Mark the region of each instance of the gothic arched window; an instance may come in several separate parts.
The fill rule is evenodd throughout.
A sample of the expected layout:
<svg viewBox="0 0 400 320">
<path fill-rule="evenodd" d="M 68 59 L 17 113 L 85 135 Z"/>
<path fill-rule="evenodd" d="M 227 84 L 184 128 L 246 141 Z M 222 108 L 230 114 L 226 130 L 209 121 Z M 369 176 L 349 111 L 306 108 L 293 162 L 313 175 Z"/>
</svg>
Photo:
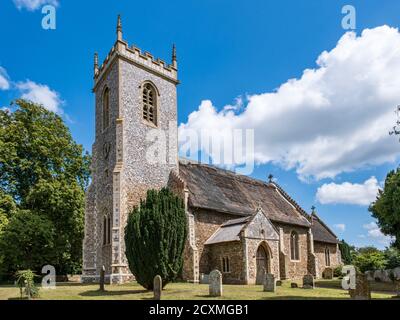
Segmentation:
<svg viewBox="0 0 400 320">
<path fill-rule="evenodd" d="M 325 250 L 325 262 L 326 266 L 330 266 L 330 251 L 328 247 L 326 247 Z"/>
<path fill-rule="evenodd" d="M 293 231 L 292 230 L 290 237 L 290 244 L 291 260 L 300 260 L 299 251 L 299 237 L 297 232 Z"/>
<path fill-rule="evenodd" d="M 157 123 L 157 93 L 155 88 L 152 84 L 148 83 L 144 83 L 142 92 L 143 104 L 143 119 L 155 125 L 156 127 Z"/>
<path fill-rule="evenodd" d="M 104 131 L 109 126 L 110 122 L 110 105 L 109 90 L 107 87 L 104 91 L 103 95 L 102 106 L 102 127 Z"/>
<path fill-rule="evenodd" d="M 228 257 L 223 257 L 222 260 L 222 269 L 223 273 L 230 273 L 230 262 Z"/>
<path fill-rule="evenodd" d="M 111 244 L 111 216 L 109 215 L 105 215 L 103 219 L 103 245 L 106 245 Z"/>
</svg>

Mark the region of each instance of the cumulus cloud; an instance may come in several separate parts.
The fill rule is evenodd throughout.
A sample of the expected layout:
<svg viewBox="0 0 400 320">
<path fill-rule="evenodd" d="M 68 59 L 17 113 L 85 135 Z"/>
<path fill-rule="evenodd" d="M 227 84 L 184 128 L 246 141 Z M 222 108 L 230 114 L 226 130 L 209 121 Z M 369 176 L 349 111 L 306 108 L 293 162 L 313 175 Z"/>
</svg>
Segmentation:
<svg viewBox="0 0 400 320">
<path fill-rule="evenodd" d="M 318 188 L 316 195 L 317 200 L 322 204 L 344 204 L 367 205 L 371 204 L 376 198 L 379 188 L 378 180 L 374 177 L 372 177 L 361 184 L 347 182 L 340 184 L 333 183 L 325 184 Z"/>
<path fill-rule="evenodd" d="M 47 85 L 39 84 L 29 80 L 17 83 L 16 87 L 22 92 L 21 98 L 43 105 L 47 109 L 56 113 L 61 114 L 63 113 L 62 106 L 63 102 L 60 97 L 59 93 L 49 88 Z"/>
<path fill-rule="evenodd" d="M 384 235 L 381 231 L 379 227 L 375 222 L 371 222 L 371 223 L 363 225 L 363 228 L 367 230 L 367 237 L 372 239 L 383 245 L 388 246 L 389 246 L 392 241 L 394 240 L 392 237 Z"/>
<path fill-rule="evenodd" d="M 335 224 L 334 227 L 335 228 L 340 231 L 343 232 L 346 230 L 346 225 L 344 224 Z"/>
<path fill-rule="evenodd" d="M 0 66 L 0 90 L 8 90 L 10 88 L 10 84 L 9 77 L 6 71 L 3 67 Z"/>
<path fill-rule="evenodd" d="M 58 0 L 13 0 L 13 1 L 15 5 L 19 10 L 23 9 L 27 9 L 29 11 L 34 11 L 41 7 L 45 5 L 49 5 L 58 6 L 59 2 Z"/>
<path fill-rule="evenodd" d="M 400 146 L 397 140 L 388 134 L 396 120 L 394 109 L 400 100 L 400 34 L 398 29 L 382 26 L 372 29 L 365 29 L 359 37 L 353 31 L 344 34 L 334 49 L 322 52 L 316 61 L 317 66 L 312 69 L 306 69 L 299 79 L 291 79 L 284 83 L 275 91 L 247 96 L 246 106 L 238 110 L 229 106 L 218 111 L 211 101 L 206 100 L 202 102 L 198 110 L 190 114 L 187 123 L 181 124 L 179 129 L 181 137 L 188 137 L 190 131 L 210 130 L 210 132 L 238 129 L 254 129 L 255 137 L 254 157 L 257 163 L 275 163 L 288 170 L 295 169 L 300 178 L 305 180 L 310 179 L 332 178 L 343 172 L 350 172 L 366 166 L 376 165 L 395 161 L 400 153 Z"/>
</svg>

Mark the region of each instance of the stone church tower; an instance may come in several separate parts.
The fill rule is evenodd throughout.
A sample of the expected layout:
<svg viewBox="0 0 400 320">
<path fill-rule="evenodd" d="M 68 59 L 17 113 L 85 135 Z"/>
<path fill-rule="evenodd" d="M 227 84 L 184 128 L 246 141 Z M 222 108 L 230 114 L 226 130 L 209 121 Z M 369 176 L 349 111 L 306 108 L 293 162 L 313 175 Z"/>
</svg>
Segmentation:
<svg viewBox="0 0 400 320">
<path fill-rule="evenodd" d="M 97 53 L 94 63 L 95 125 L 95 141 L 92 147 L 92 181 L 86 196 L 85 225 L 85 235 L 83 247 L 83 269 L 82 282 L 98 281 L 101 268 L 105 267 L 106 281 L 112 283 L 122 283 L 131 277 L 125 255 L 124 230 L 128 213 L 145 195 L 149 188 L 160 188 L 167 185 L 171 171 L 178 173 L 177 130 L 177 64 L 175 46 L 173 50 L 171 65 L 153 57 L 150 53 L 142 51 L 134 46 L 130 46 L 123 40 L 121 20 L 118 16 L 117 31 L 117 39 L 102 65 L 99 66 Z"/>
</svg>

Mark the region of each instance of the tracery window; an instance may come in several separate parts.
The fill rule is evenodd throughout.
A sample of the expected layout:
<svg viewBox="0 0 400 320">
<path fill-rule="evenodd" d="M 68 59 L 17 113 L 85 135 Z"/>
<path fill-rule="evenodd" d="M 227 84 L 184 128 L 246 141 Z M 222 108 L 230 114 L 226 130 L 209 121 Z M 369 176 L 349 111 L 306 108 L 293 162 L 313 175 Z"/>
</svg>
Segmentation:
<svg viewBox="0 0 400 320">
<path fill-rule="evenodd" d="M 299 251 L 299 237 L 297 232 L 293 231 L 292 232 L 290 236 L 290 244 L 291 260 L 300 260 Z"/>
<path fill-rule="evenodd" d="M 157 93 L 155 87 L 151 84 L 149 83 L 145 83 L 143 87 L 142 95 L 143 99 L 143 119 L 155 125 L 157 125 Z"/>
</svg>

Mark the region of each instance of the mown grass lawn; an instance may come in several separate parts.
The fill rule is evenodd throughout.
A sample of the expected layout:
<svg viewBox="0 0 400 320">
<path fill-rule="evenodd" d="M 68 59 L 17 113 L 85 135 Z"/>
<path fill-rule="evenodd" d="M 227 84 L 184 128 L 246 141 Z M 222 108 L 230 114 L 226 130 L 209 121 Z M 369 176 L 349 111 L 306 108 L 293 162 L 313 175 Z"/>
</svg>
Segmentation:
<svg viewBox="0 0 400 320">
<path fill-rule="evenodd" d="M 283 299 L 349 299 L 348 292 L 340 288 L 340 280 L 335 280 L 325 281 L 318 281 L 316 289 L 290 288 L 290 281 L 284 281 L 282 286 L 278 287 L 275 293 L 271 293 L 263 292 L 262 286 L 224 285 L 223 290 L 223 297 L 217 299 L 228 300 L 235 299 L 244 300 Z M 49 300 L 129 300 L 152 299 L 153 293 L 145 290 L 138 284 L 134 282 L 129 284 L 117 285 L 108 285 L 105 292 L 98 292 L 98 285 L 94 285 L 73 283 L 58 283 L 56 289 L 40 289 L 40 299 Z M 171 283 L 163 290 L 162 297 L 163 300 L 199 300 L 216 299 L 208 297 L 208 285 L 201 284 L 179 283 Z M 19 299 L 19 289 L 12 286 L 0 286 L 0 300 L 15 299 Z M 372 299 L 392 299 L 394 292 L 376 291 L 372 293 Z M 391 290 L 391 286 L 383 288 L 379 288 L 379 290 Z"/>
</svg>

